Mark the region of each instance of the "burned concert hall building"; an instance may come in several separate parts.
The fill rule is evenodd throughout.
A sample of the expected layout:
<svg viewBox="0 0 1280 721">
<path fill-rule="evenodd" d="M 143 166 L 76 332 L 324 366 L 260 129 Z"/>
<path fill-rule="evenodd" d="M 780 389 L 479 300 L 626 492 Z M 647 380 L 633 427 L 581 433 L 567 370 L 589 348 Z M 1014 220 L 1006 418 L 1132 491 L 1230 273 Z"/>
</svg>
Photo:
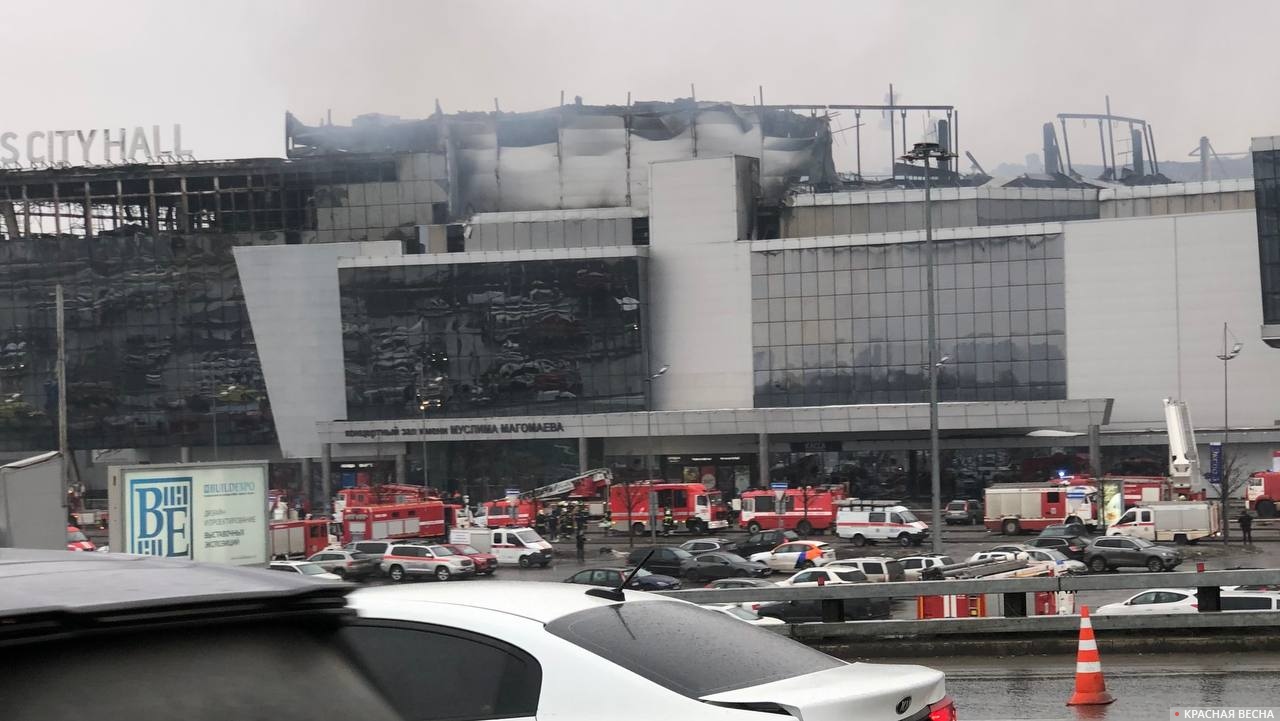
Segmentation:
<svg viewBox="0 0 1280 721">
<path fill-rule="evenodd" d="M 573 104 L 535 112 L 438 113 L 421 121 L 364 115 L 348 127 L 286 121 L 285 157 L 202 162 L 175 156 L 150 164 L 0 169 L 0 454 L 49 449 L 57 436 L 54 287 L 65 289 L 69 435 L 83 476 L 96 480 L 105 462 L 269 458 L 318 499 L 322 479 L 354 469 L 483 496 L 607 465 L 621 475 L 699 480 L 732 494 L 770 481 L 850 483 L 862 495 L 910 496 L 927 487 L 924 200 L 919 167 L 875 179 L 838 171 L 827 109 L 755 106 L 685 100 L 620 107 Z M 1225 320 L 1247 346 L 1232 366 L 1231 435 L 1252 459 L 1280 444 L 1272 415 L 1280 402 L 1280 359 L 1248 336 L 1263 324 L 1254 181 L 1153 182 L 1141 167 L 1095 182 L 1057 168 L 1041 177 L 993 178 L 949 164 L 933 170 L 932 217 L 936 244 L 942 441 L 947 492 L 967 497 L 984 483 L 1068 470 L 1153 470 L 1164 461 L 1161 397 L 1186 399 L 1207 442 L 1221 427 L 1221 379 L 1213 342 Z M 959 134 L 943 125 L 943 146 L 958 150 Z"/>
</svg>

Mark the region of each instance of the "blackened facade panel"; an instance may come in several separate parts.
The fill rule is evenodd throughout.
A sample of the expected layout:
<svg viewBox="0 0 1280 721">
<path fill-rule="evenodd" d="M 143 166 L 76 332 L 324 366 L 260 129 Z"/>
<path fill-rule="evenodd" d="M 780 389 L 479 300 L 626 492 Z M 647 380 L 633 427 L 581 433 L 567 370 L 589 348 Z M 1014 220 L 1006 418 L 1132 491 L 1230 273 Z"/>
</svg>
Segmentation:
<svg viewBox="0 0 1280 721">
<path fill-rule="evenodd" d="M 758 407 L 921 402 L 927 401 L 927 305 L 924 243 L 782 250 L 752 253 L 755 400 Z M 943 401 L 1049 400 L 1066 398 L 1064 263 L 1061 234 L 938 241 L 937 246 L 937 332 L 941 354 L 949 357 L 939 375 L 940 396 Z"/>
<path fill-rule="evenodd" d="M 65 295 L 69 436 L 73 449 L 214 445 L 214 427 L 221 445 L 272 444 L 275 436 L 261 371 L 231 249 L 230 236 L 103 236 L 95 238 L 21 238 L 0 243 L 0 450 L 41 450 L 56 447 L 56 341 L 55 286 L 61 282 Z"/>
<path fill-rule="evenodd" d="M 1253 152 L 1256 213 L 1258 228 L 1263 320 L 1264 325 L 1280 324 L 1280 150 L 1265 150 Z"/>
<path fill-rule="evenodd" d="M 642 260 L 629 258 L 441 264 L 345 268 L 340 270 L 348 420 L 364 420 L 420 417 L 614 412 L 643 409 L 645 368 L 642 337 Z"/>
</svg>

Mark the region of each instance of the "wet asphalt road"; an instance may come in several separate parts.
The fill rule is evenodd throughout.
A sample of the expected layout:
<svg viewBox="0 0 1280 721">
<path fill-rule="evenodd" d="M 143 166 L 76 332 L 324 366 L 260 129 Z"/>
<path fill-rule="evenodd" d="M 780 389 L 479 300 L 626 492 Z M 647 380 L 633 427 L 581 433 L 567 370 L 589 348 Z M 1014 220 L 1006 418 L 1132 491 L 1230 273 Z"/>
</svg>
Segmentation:
<svg viewBox="0 0 1280 721">
<path fill-rule="evenodd" d="M 1102 666 L 1108 691 L 1117 699 L 1108 706 L 1080 707 L 1064 706 L 1073 689 L 1074 656 L 999 658 L 948 657 L 915 659 L 904 662 L 923 664 L 946 672 L 949 692 L 956 701 L 961 720 L 1074 721 L 1078 719 L 1104 719 L 1108 721 L 1169 720 L 1171 707 L 1280 707 L 1280 654 L 1213 654 L 1195 657 L 1102 655 Z"/>
</svg>

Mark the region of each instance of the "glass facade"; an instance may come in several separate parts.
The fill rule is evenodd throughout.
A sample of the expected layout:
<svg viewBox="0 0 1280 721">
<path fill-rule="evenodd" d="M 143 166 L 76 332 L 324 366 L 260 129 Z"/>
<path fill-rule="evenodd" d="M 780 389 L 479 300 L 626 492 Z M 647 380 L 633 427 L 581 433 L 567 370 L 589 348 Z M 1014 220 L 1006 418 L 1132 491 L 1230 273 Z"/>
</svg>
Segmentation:
<svg viewBox="0 0 1280 721">
<path fill-rule="evenodd" d="M 21 238 L 0 242 L 0 450 L 39 450 L 56 447 L 56 340 L 55 285 L 64 286 L 67 360 L 68 429 L 73 449 L 213 445 L 215 426 L 219 444 L 271 444 L 276 440 L 262 375 L 232 253 L 232 240 L 225 236 L 104 235 L 94 238 Z"/>
<path fill-rule="evenodd" d="M 793 249 L 752 253 L 754 390 L 756 407 L 925 402 L 928 384 L 925 248 L 923 242 L 891 245 Z M 937 241 L 937 330 L 941 354 L 949 357 L 938 378 L 942 401 L 1050 400 L 1066 398 L 1064 260 L 1061 234 Z"/>
<path fill-rule="evenodd" d="M 340 269 L 348 415 L 350 421 L 415 417 L 614 412 L 643 409 L 645 368 L 642 338 L 642 261 L 635 257 L 618 258 L 388 266 Z"/>
<path fill-rule="evenodd" d="M 1258 151 L 1253 153 L 1256 212 L 1258 229 L 1263 317 L 1263 323 L 1267 325 L 1280 324 L 1280 151 Z"/>
</svg>

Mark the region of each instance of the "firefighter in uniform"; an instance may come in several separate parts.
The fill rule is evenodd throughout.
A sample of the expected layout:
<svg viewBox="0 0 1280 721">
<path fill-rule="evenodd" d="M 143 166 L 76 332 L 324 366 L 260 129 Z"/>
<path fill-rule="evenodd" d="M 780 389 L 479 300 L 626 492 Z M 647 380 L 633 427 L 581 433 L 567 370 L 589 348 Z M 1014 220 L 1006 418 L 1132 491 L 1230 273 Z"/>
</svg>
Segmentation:
<svg viewBox="0 0 1280 721">
<path fill-rule="evenodd" d="M 535 529 L 538 534 L 545 537 L 548 532 L 548 520 L 546 512 L 544 509 L 539 508 L 535 518 Z"/>
<path fill-rule="evenodd" d="M 579 533 L 586 533 L 589 525 L 589 512 L 586 504 L 580 501 L 578 501 L 575 515 L 576 517 L 576 522 Z"/>
<path fill-rule="evenodd" d="M 664 509 L 663 522 L 664 535 L 670 536 L 676 527 L 676 523 L 671 507 L 667 507 Z"/>
<path fill-rule="evenodd" d="M 557 505 L 560 512 L 560 528 L 561 534 L 560 538 L 563 540 L 571 540 L 575 531 L 573 514 L 567 502 L 562 501 Z"/>
<path fill-rule="evenodd" d="M 613 523 L 610 505 L 606 503 L 603 509 L 603 515 L 601 524 L 601 528 L 605 536 L 613 536 Z"/>
<path fill-rule="evenodd" d="M 559 537 L 560 527 L 561 508 L 557 505 L 552 508 L 550 513 L 549 526 L 550 536 L 553 541 Z"/>
</svg>

